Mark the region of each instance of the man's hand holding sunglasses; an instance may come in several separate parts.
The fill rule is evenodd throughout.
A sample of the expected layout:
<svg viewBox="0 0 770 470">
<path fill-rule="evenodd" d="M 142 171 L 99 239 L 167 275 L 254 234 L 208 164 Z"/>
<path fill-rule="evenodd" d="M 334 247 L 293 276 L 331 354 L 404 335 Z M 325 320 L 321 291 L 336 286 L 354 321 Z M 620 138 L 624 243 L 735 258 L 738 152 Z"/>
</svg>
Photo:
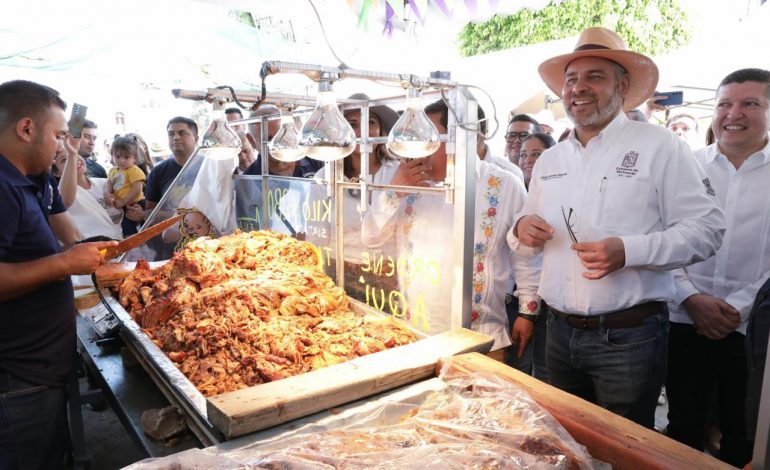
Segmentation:
<svg viewBox="0 0 770 470">
<path fill-rule="evenodd" d="M 546 242 L 552 239 L 555 231 L 554 228 L 538 215 L 528 215 L 523 217 L 519 220 L 514 228 L 514 233 L 521 243 L 528 247 L 540 248 L 544 246 Z"/>
<path fill-rule="evenodd" d="M 621 239 L 617 237 L 610 237 L 599 241 L 576 243 L 571 246 L 576 252 L 582 263 L 589 271 L 582 274 L 584 278 L 592 280 L 600 279 L 613 272 L 625 266 L 625 250 L 624 245 Z"/>
</svg>

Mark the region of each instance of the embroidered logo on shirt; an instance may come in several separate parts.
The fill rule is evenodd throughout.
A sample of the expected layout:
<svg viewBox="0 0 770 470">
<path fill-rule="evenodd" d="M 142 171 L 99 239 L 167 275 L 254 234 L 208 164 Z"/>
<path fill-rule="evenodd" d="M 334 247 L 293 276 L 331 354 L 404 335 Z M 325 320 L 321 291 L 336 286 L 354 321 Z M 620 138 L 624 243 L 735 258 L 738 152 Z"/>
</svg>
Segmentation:
<svg viewBox="0 0 770 470">
<path fill-rule="evenodd" d="M 633 151 L 629 151 L 624 157 L 621 163 L 621 167 L 616 167 L 616 175 L 629 178 L 634 176 L 638 173 L 638 169 L 634 168 L 637 162 L 639 154 Z"/>
<path fill-rule="evenodd" d="M 707 176 L 706 178 L 702 180 L 703 185 L 705 186 L 707 195 L 713 196 L 717 195 L 711 184 L 710 180 Z"/>
<path fill-rule="evenodd" d="M 625 155 L 621 165 L 626 168 L 631 168 L 635 166 L 636 164 L 637 159 L 639 155 L 637 152 L 631 151 Z"/>
</svg>

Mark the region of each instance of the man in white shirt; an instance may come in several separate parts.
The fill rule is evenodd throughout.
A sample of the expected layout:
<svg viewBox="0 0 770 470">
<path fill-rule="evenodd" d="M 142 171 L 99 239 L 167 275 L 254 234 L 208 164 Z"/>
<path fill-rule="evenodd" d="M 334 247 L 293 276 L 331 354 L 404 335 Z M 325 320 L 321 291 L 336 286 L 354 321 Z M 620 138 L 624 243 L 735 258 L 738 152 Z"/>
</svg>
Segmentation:
<svg viewBox="0 0 770 470">
<path fill-rule="evenodd" d="M 543 253 L 543 266 L 538 293 L 549 306 L 547 356 L 549 383 L 650 428 L 654 426 L 654 412 L 666 372 L 668 313 L 665 301 L 675 294 L 672 270 L 710 257 L 720 245 L 724 230 L 724 218 L 703 173 L 686 144 L 662 127 L 628 120 L 623 110 L 634 109 L 651 95 L 657 83 L 658 69 L 648 57 L 627 50 L 621 37 L 605 28 L 589 28 L 581 34 L 575 52 L 550 59 L 539 66 L 540 75 L 552 91 L 560 92 L 567 113 L 575 127 L 566 140 L 545 151 L 533 169 L 528 198 L 508 237 L 513 249 L 522 253 Z"/>
<path fill-rule="evenodd" d="M 507 171 L 523 181 L 524 181 L 523 173 L 520 167 L 512 163 L 508 158 L 499 156 L 492 153 L 485 139 L 480 135 L 477 141 L 477 154 L 480 159 L 499 167 Z M 486 118 L 483 108 L 478 107 L 479 129 L 482 135 L 486 136 L 488 128 L 488 124 Z"/>
<path fill-rule="evenodd" d="M 510 120 L 506 129 L 505 139 L 506 141 L 505 154 L 511 163 L 518 166 L 521 147 L 523 140 L 533 133 L 541 131 L 539 124 L 535 119 L 525 114 L 516 114 Z"/>
<path fill-rule="evenodd" d="M 719 203 L 725 213 L 727 228 L 721 248 L 707 260 L 676 271 L 677 289 L 674 301 L 670 303 L 671 321 L 667 391 L 669 398 L 669 436 L 695 448 L 704 449 L 704 422 L 712 390 L 719 388 L 719 423 L 721 434 L 720 459 L 742 468 L 751 458 L 750 436 L 746 436 L 744 414 L 747 373 L 744 343 L 749 314 L 759 289 L 770 276 L 770 194 L 766 188 L 770 179 L 770 145 L 767 140 L 770 123 L 770 71 L 757 69 L 743 69 L 729 74 L 718 86 L 712 128 L 717 142 L 696 152 L 695 157 L 704 169 Z"/>
<path fill-rule="evenodd" d="M 502 361 L 504 349 L 516 343 L 516 355 L 521 355 L 534 330 L 533 323 L 539 310 L 539 301 L 536 295 L 540 258 L 514 256 L 506 242 L 506 233 L 512 225 L 514 214 L 522 207 L 526 194 L 522 181 L 498 167 L 477 159 L 477 168 L 474 235 L 471 328 L 495 338 L 493 349 Z M 375 245 L 390 237 L 395 237 L 399 253 L 399 267 L 404 258 L 404 269 L 399 269 L 399 282 L 410 309 L 407 315 L 414 325 L 432 334 L 447 330 L 449 325 L 450 298 L 448 294 L 454 280 L 447 253 L 454 235 L 451 224 L 453 208 L 442 195 L 388 192 L 374 193 L 371 210 L 363 222 L 362 241 L 368 245 Z M 428 158 L 403 161 L 389 182 L 393 185 L 418 186 L 433 186 L 445 180 L 447 156 L 444 144 Z M 513 288 L 510 275 L 512 264 L 515 272 L 521 315 L 511 329 L 505 310 L 505 295 Z M 442 100 L 425 107 L 425 111 L 440 133 L 447 134 L 448 110 Z M 419 275 L 418 265 L 436 267 L 427 269 L 430 276 Z M 420 305 L 424 306 L 426 321 L 415 317 Z"/>
</svg>

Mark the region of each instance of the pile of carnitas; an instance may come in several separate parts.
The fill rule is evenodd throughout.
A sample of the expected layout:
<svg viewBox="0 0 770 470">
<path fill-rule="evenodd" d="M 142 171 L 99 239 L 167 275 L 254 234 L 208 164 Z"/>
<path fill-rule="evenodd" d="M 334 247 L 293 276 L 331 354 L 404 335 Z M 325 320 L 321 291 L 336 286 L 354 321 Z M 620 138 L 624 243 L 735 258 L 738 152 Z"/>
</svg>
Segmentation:
<svg viewBox="0 0 770 470">
<path fill-rule="evenodd" d="M 368 316 L 350 311 L 346 294 L 321 269 L 320 254 L 312 244 L 270 231 L 240 232 L 216 239 L 202 238 L 188 244 L 163 266 L 153 269 L 143 259 L 119 287 L 119 300 L 143 330 L 166 354 L 205 396 L 211 396 L 303 373 L 415 341 L 413 333 L 392 319 Z"/>
</svg>

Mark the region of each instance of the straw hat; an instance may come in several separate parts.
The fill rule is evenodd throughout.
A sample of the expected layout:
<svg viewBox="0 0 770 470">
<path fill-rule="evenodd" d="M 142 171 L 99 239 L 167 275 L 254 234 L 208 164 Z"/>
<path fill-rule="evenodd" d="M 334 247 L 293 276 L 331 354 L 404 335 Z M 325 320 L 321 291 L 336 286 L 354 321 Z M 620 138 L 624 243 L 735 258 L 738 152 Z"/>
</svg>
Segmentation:
<svg viewBox="0 0 770 470">
<path fill-rule="evenodd" d="M 387 136 L 399 118 L 399 115 L 391 108 L 385 105 L 369 106 L 369 112 L 377 117 L 380 123 L 381 130 L 381 134 Z M 355 93 L 347 98 L 351 100 L 356 100 L 369 101 L 370 97 L 363 93 Z M 354 110 L 346 110 L 350 112 Z"/>
<path fill-rule="evenodd" d="M 624 110 L 633 110 L 652 96 L 658 81 L 659 74 L 657 66 L 651 59 L 641 54 L 627 50 L 625 43 L 616 33 L 608 29 L 594 26 L 583 31 L 580 36 L 573 52 L 555 57 L 544 61 L 538 68 L 539 74 L 548 87 L 559 96 L 561 96 L 565 78 L 566 67 L 573 61 L 583 57 L 597 57 L 610 60 L 622 65 L 629 74 L 630 88 L 624 102 Z"/>
</svg>

